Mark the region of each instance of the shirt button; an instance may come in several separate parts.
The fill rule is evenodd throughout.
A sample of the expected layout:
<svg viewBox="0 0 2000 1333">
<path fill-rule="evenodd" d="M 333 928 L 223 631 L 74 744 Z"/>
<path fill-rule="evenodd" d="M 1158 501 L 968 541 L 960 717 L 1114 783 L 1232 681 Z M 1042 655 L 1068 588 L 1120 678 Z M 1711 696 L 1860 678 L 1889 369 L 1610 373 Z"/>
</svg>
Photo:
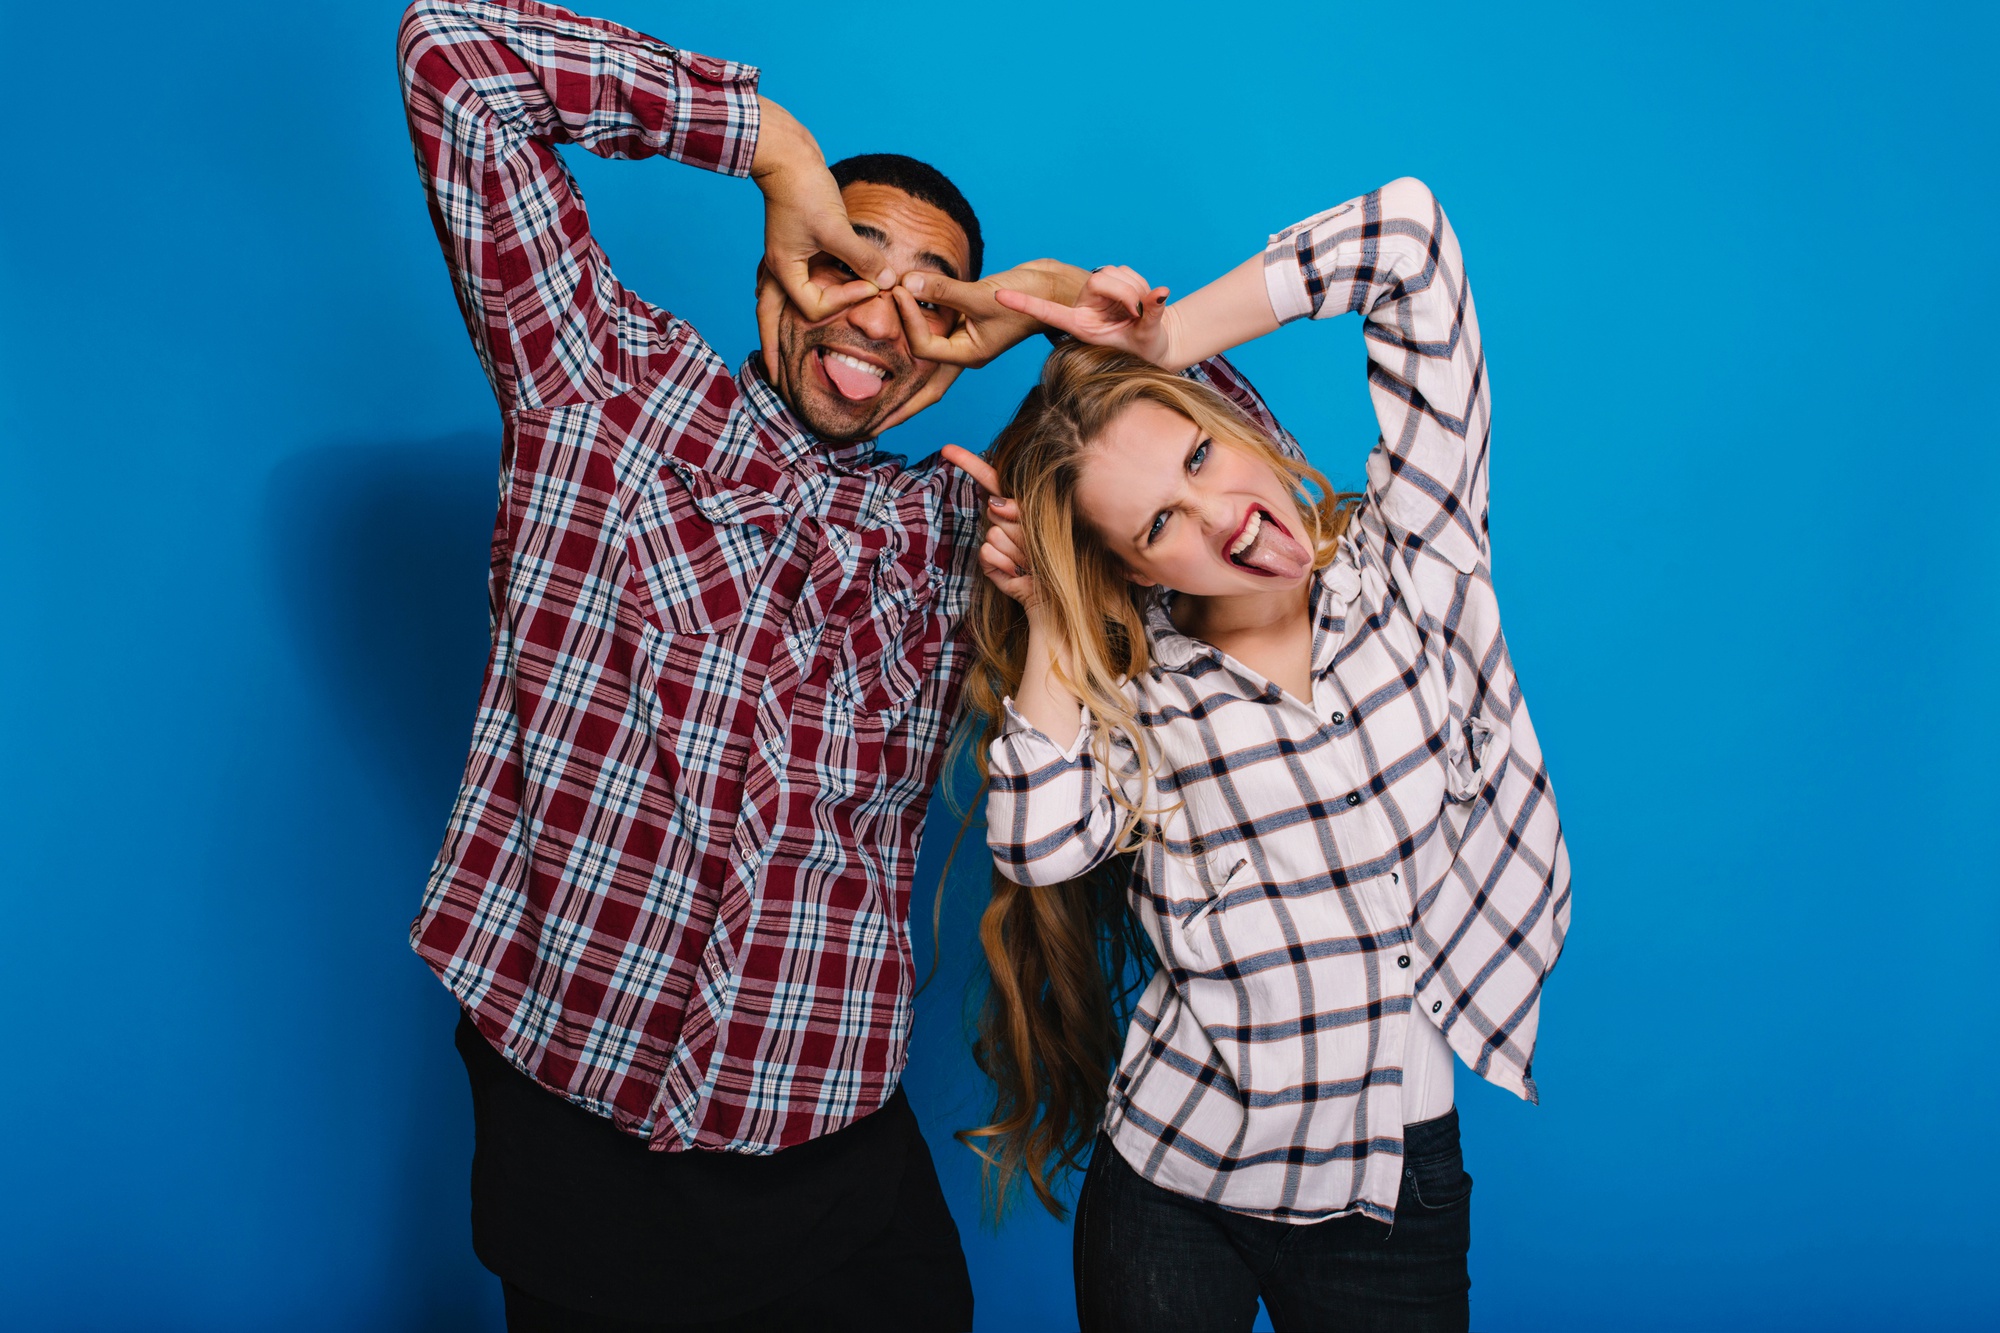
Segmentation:
<svg viewBox="0 0 2000 1333">
<path fill-rule="evenodd" d="M 1345 799 L 1347 805 L 1351 807 L 1358 806 L 1362 800 L 1362 795 L 1358 792 L 1350 792 Z"/>
<path fill-rule="evenodd" d="M 1431 1010 L 1434 1014 L 1439 1012 L 1442 1006 L 1440 1001 L 1435 1001 L 1432 1006 Z"/>
<path fill-rule="evenodd" d="M 1345 714 L 1340 711 L 1334 711 L 1331 715 L 1331 722 L 1337 726 L 1345 722 Z"/>
<path fill-rule="evenodd" d="M 1411 960 L 1408 955 L 1402 955 L 1397 958 L 1397 964 L 1399 968 L 1409 968 Z"/>
</svg>

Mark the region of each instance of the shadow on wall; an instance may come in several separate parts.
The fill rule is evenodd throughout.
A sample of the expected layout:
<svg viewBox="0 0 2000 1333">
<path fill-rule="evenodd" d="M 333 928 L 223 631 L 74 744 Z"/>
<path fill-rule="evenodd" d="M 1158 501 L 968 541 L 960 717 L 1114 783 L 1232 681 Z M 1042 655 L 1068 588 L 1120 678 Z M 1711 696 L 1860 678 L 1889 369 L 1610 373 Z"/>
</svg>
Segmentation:
<svg viewBox="0 0 2000 1333">
<path fill-rule="evenodd" d="M 489 639 L 487 588 L 488 551 L 497 498 L 497 432 L 480 432 L 404 443 L 333 446 L 295 455 L 274 471 L 270 494 L 284 605 L 296 643 L 342 719 L 433 838 L 441 831 L 464 759 Z"/>
<path fill-rule="evenodd" d="M 282 619 L 328 728 L 347 740 L 346 753 L 314 781 L 329 783 L 328 809 L 385 811 L 367 831 L 320 830 L 332 843 L 321 869 L 323 901 L 343 901 L 348 909 L 317 923 L 323 951 L 338 959 L 345 1030 L 372 1044 L 373 1077 L 349 1091 L 356 1125 L 334 1129 L 359 1162 L 383 1153 L 382 1184 L 366 1214 L 324 1224 L 374 1238 L 376 1290 L 347 1312 L 377 1326 L 427 1330 L 498 1329 L 498 1286 L 471 1254 L 466 1194 L 472 1145 L 465 1080 L 449 1041 L 455 1010 L 449 996 L 407 948 L 404 933 L 444 826 L 464 762 L 488 644 L 487 567 L 497 485 L 497 430 L 412 441 L 328 446 L 294 455 L 275 469 L 268 489 L 269 543 Z M 373 787 L 364 801 L 337 790 L 346 781 Z"/>
</svg>

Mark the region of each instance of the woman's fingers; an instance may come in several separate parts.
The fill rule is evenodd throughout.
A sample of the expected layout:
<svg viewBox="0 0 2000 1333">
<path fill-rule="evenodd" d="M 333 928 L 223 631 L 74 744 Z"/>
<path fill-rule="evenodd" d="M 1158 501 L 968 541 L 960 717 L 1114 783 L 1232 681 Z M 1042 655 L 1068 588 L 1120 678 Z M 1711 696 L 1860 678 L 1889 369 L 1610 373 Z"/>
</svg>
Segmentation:
<svg viewBox="0 0 2000 1333">
<path fill-rule="evenodd" d="M 1087 297 L 1093 295 L 1110 302 L 1132 319 L 1142 318 L 1150 288 L 1135 271 L 1122 265 L 1098 270 L 1086 281 L 1085 292 Z"/>
<path fill-rule="evenodd" d="M 995 292 L 995 300 L 1001 305 L 1061 331 L 1076 334 L 1080 325 L 1077 309 L 1072 307 L 1021 292 L 1003 288 Z"/>
<path fill-rule="evenodd" d="M 943 446 L 942 453 L 946 460 L 966 473 L 990 496 L 997 496 L 1000 491 L 999 477 L 993 467 L 977 455 L 954 443 Z"/>
<path fill-rule="evenodd" d="M 1009 532 L 1009 525 L 996 524 L 989 529 L 986 535 L 986 544 L 996 551 L 1010 565 L 1024 572 L 1029 567 L 1018 532 Z"/>
</svg>

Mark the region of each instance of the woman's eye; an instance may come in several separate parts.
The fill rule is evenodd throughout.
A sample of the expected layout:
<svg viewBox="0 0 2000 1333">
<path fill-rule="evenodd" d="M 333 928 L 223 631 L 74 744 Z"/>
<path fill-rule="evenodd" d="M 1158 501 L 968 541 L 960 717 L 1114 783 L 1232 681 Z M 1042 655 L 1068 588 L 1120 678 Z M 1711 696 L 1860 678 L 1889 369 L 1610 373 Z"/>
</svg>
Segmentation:
<svg viewBox="0 0 2000 1333">
<path fill-rule="evenodd" d="M 1191 473 L 1198 472 L 1209 453 L 1211 441 L 1203 440 L 1188 457 L 1187 470 Z"/>
<path fill-rule="evenodd" d="M 847 263 L 836 258 L 833 263 L 838 272 L 848 279 L 853 279 L 857 276 L 855 272 Z"/>
<path fill-rule="evenodd" d="M 927 313 L 937 313 L 941 308 L 938 304 L 920 301 L 918 304 L 921 310 Z"/>
<path fill-rule="evenodd" d="M 1158 538 L 1167 521 L 1168 514 L 1163 510 L 1152 522 L 1147 535 L 1147 540 L 1149 544 Z"/>
</svg>

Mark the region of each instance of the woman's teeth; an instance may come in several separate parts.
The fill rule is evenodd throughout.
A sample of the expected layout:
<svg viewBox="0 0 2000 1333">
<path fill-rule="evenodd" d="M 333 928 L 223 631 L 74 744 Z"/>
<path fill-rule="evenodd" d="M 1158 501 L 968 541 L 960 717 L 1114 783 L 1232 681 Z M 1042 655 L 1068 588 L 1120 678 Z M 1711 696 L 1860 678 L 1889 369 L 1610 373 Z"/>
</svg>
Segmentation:
<svg viewBox="0 0 2000 1333">
<path fill-rule="evenodd" d="M 1290 580 L 1302 577 L 1311 571 L 1311 555 L 1278 520 L 1270 519 L 1261 510 L 1253 510 L 1240 536 L 1230 547 L 1229 558 L 1235 566 L 1270 576 Z"/>
<path fill-rule="evenodd" d="M 1228 554 L 1234 561 L 1254 544 L 1261 530 L 1263 522 L 1262 512 L 1253 510 L 1249 520 L 1238 539 L 1230 548 Z"/>
</svg>

